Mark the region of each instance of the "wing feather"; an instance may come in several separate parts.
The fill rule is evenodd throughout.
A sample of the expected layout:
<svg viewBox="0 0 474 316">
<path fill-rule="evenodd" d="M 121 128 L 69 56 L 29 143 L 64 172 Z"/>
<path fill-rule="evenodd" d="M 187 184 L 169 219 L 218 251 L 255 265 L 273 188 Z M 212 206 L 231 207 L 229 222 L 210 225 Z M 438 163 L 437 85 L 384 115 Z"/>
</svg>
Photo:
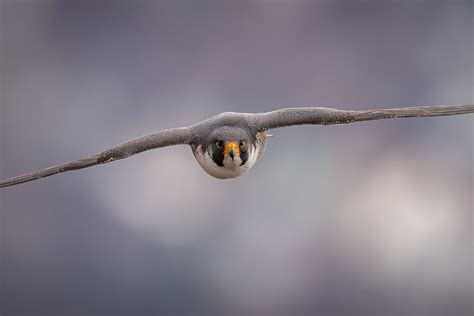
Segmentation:
<svg viewBox="0 0 474 316">
<path fill-rule="evenodd" d="M 441 105 L 437 106 L 411 107 L 387 109 L 359 111 L 352 111 L 340 110 L 331 108 L 319 107 L 287 108 L 270 112 L 255 114 L 253 118 L 255 124 L 260 131 L 289 126 L 307 124 L 323 125 L 344 124 L 363 121 L 398 118 L 425 117 L 456 115 L 474 113 L 474 105 L 465 105 L 453 106 Z"/>
<path fill-rule="evenodd" d="M 162 130 L 151 134 L 139 137 L 123 143 L 90 157 L 69 162 L 36 171 L 31 172 L 15 177 L 0 181 L 0 188 L 35 180 L 41 178 L 68 171 L 76 170 L 110 162 L 121 159 L 152 149 L 181 144 L 189 144 L 191 137 L 190 129 L 185 127 L 183 128 L 178 128 Z"/>
</svg>

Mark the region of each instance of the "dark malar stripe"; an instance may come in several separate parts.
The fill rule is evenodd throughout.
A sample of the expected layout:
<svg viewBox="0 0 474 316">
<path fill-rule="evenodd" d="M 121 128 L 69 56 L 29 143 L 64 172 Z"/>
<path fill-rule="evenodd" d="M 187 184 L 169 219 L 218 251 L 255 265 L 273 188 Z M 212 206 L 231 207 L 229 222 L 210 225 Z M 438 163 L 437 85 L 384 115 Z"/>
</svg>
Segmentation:
<svg viewBox="0 0 474 316">
<path fill-rule="evenodd" d="M 248 151 L 241 151 L 240 153 L 240 157 L 242 162 L 241 162 L 240 166 L 244 165 L 247 162 L 248 158 Z"/>
<path fill-rule="evenodd" d="M 224 167 L 223 160 L 224 162 L 224 156 L 223 152 L 217 151 L 213 151 L 212 154 L 212 158 L 215 163 L 219 166 Z"/>
</svg>

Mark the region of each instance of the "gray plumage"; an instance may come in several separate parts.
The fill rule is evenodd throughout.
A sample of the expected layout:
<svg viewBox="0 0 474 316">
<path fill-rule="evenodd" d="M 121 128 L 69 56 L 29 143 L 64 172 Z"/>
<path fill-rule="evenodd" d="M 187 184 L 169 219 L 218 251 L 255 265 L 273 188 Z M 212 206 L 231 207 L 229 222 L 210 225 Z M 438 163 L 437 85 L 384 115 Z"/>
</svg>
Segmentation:
<svg viewBox="0 0 474 316">
<path fill-rule="evenodd" d="M 265 146 L 267 130 L 277 128 L 289 126 L 307 124 L 324 125 L 341 124 L 382 119 L 420 117 L 456 115 L 474 113 L 474 105 L 461 105 L 459 106 L 437 106 L 415 107 L 360 111 L 347 111 L 320 107 L 288 108 L 265 113 L 236 113 L 228 112 L 220 114 L 188 127 L 175 128 L 163 130 L 128 141 L 90 157 L 70 162 L 0 181 L 0 187 L 6 187 L 68 171 L 75 170 L 126 158 L 144 151 L 164 147 L 183 144 L 190 145 L 196 156 L 196 149 L 206 143 L 210 134 L 220 127 L 227 126 L 243 130 L 256 139 L 252 142 L 256 147 L 257 159 L 261 157 Z"/>
</svg>

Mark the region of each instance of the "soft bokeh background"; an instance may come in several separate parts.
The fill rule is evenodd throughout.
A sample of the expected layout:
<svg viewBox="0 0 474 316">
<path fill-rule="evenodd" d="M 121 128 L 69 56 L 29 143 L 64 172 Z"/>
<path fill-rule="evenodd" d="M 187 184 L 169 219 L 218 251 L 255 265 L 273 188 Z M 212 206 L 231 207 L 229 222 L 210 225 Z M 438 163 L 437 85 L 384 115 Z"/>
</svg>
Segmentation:
<svg viewBox="0 0 474 316">
<path fill-rule="evenodd" d="M 425 315 L 473 315 L 473 116 L 458 117 L 381 121 L 330 127 L 307 126 L 276 130 L 263 159 L 247 174 L 229 181 L 214 180 L 202 171 L 186 146 L 158 150 L 104 166 L 69 173 L 1 190 L 0 315 L 77 314 L 200 314 Z M 332 106 L 348 109 L 380 108 L 390 106 L 473 103 L 473 6 L 471 1 L 364 1 L 290 2 L 250 1 L 246 2 L 128 1 L 1 1 L 1 68 L 0 157 L 2 178 L 93 154 L 132 137 L 160 129 L 190 124 L 223 111 L 262 112 L 288 106 Z"/>
</svg>

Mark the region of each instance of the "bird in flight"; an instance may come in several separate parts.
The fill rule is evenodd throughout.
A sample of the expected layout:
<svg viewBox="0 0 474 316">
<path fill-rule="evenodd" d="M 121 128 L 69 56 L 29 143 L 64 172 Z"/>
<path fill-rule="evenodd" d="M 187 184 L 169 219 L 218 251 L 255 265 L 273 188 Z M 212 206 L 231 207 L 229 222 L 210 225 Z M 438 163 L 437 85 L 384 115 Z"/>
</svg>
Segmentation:
<svg viewBox="0 0 474 316">
<path fill-rule="evenodd" d="M 289 126 L 306 124 L 321 125 L 346 124 L 355 122 L 397 118 L 430 117 L 474 113 L 474 105 L 459 105 L 455 106 L 441 105 L 439 106 L 428 106 L 358 111 L 350 111 L 319 107 L 287 108 L 264 113 L 243 113 L 225 112 L 190 126 L 162 130 L 130 140 L 92 156 L 43 169 L 0 181 L 0 187 L 6 187 L 30 181 L 68 171 L 80 169 L 111 162 L 129 157 L 147 150 L 176 145 L 189 145 L 200 166 L 211 176 L 221 179 L 226 179 L 238 177 L 252 167 L 264 152 L 268 135 L 267 130 Z"/>
</svg>

